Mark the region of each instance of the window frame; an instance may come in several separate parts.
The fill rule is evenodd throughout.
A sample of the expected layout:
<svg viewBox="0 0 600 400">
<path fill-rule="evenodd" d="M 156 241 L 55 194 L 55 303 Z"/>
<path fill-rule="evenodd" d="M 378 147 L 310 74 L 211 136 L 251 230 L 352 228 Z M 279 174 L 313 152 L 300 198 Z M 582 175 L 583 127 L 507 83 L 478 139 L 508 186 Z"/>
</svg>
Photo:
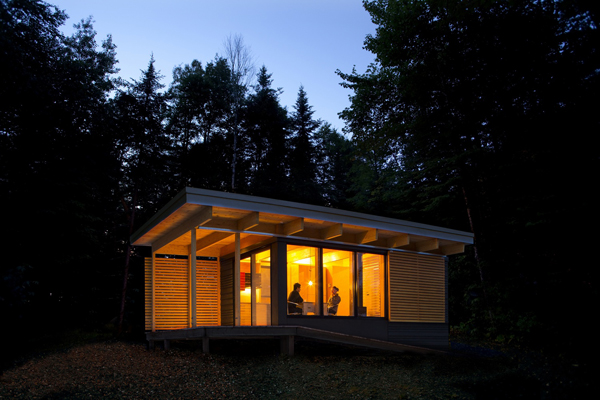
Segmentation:
<svg viewBox="0 0 600 400">
<path fill-rule="evenodd" d="M 288 272 L 287 265 L 288 245 L 309 247 L 317 249 L 317 261 L 316 263 L 318 287 L 318 294 L 316 298 L 315 307 L 322 311 L 324 303 L 323 299 L 324 295 L 323 268 L 323 249 L 346 251 L 351 252 L 352 273 L 353 311 L 353 316 L 336 316 L 324 315 L 323 311 L 315 315 L 295 315 L 286 313 L 287 318 L 311 318 L 309 319 L 322 318 L 355 319 L 371 320 L 376 319 L 387 319 L 389 313 L 388 296 L 388 249 L 381 249 L 367 248 L 335 243 L 329 243 L 300 240 L 288 240 L 281 241 L 285 246 L 285 261 L 286 291 L 287 289 L 287 276 Z M 359 315 L 358 283 L 358 253 L 365 254 L 373 254 L 382 256 L 383 278 L 383 282 L 380 283 L 381 287 L 383 308 L 380 316 L 375 316 Z M 289 294 L 286 292 L 285 299 L 287 304 L 287 298 Z"/>
</svg>

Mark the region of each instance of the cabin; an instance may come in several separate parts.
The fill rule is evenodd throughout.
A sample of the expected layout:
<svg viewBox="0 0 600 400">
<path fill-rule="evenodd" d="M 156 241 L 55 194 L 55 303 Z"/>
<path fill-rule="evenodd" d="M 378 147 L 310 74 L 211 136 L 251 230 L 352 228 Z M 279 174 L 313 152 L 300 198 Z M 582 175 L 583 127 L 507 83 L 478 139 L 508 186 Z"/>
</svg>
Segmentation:
<svg viewBox="0 0 600 400">
<path fill-rule="evenodd" d="M 130 237 L 132 245 L 151 248 L 145 264 L 145 335 L 151 345 L 158 340 L 189 339 L 202 339 L 204 351 L 208 351 L 208 338 L 279 336 L 283 352 L 293 354 L 294 336 L 304 336 L 349 343 L 408 346 L 430 349 L 448 349 L 448 289 L 447 256 L 464 252 L 465 245 L 474 243 L 471 233 L 400 220 L 281 200 L 192 188 L 185 188 Z M 290 296 L 295 290 L 302 301 L 287 301 L 299 298 Z M 338 294 L 332 303 L 333 291 Z"/>
</svg>

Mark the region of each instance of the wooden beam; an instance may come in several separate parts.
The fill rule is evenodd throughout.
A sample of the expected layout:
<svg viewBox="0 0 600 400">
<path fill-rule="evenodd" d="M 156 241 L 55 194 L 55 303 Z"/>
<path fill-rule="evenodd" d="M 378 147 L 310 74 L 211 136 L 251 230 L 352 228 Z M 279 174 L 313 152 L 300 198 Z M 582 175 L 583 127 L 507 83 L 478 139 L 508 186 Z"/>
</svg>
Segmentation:
<svg viewBox="0 0 600 400">
<path fill-rule="evenodd" d="M 465 245 L 464 243 L 451 243 L 453 244 L 446 245 L 441 247 L 441 250 L 444 255 L 448 255 L 464 253 Z"/>
<path fill-rule="evenodd" d="M 377 240 L 378 238 L 378 229 L 373 228 L 359 233 L 355 235 L 355 239 L 356 243 L 363 244 L 373 242 Z"/>
<path fill-rule="evenodd" d="M 169 231 L 166 234 L 159 238 L 152 244 L 153 250 L 157 251 L 174 240 L 178 238 L 185 233 L 189 232 L 194 227 L 204 225 L 212 219 L 212 206 L 204 206 L 199 211 L 188 218 L 182 223 Z"/>
<path fill-rule="evenodd" d="M 213 232 L 208 235 L 207 236 L 196 241 L 196 252 L 200 251 L 226 238 L 234 234 L 231 232 L 226 232 L 216 231 L 218 232 Z"/>
<path fill-rule="evenodd" d="M 264 241 L 271 239 L 267 236 L 257 235 L 250 235 L 240 240 L 240 245 L 242 250 L 244 250 L 251 246 Z M 219 251 L 219 256 L 222 257 L 228 254 L 232 254 L 235 250 L 235 243 L 232 243 L 222 247 Z"/>
<path fill-rule="evenodd" d="M 343 232 L 343 226 L 340 222 L 329 227 L 325 228 L 320 231 L 321 239 L 326 240 L 330 240 L 341 236 Z"/>
<path fill-rule="evenodd" d="M 304 230 L 304 218 L 299 218 L 294 220 L 293 220 L 283 224 L 282 230 L 282 234 L 288 236 L 300 232 Z"/>
<path fill-rule="evenodd" d="M 251 229 L 259 225 L 259 213 L 257 212 L 253 212 L 249 214 L 242 218 L 237 221 L 237 230 L 242 231 L 250 230 Z"/>
<path fill-rule="evenodd" d="M 196 222 L 198 226 L 203 226 L 209 222 L 213 219 L 213 207 L 211 206 L 205 206 L 195 217 L 195 222 Z"/>
<path fill-rule="evenodd" d="M 410 244 L 410 236 L 407 234 L 401 234 L 388 239 L 387 247 L 392 248 L 396 248 L 400 247 L 407 246 Z"/>
<path fill-rule="evenodd" d="M 439 240 L 434 238 L 430 239 L 416 243 L 416 250 L 421 252 L 425 252 L 439 249 Z"/>
</svg>

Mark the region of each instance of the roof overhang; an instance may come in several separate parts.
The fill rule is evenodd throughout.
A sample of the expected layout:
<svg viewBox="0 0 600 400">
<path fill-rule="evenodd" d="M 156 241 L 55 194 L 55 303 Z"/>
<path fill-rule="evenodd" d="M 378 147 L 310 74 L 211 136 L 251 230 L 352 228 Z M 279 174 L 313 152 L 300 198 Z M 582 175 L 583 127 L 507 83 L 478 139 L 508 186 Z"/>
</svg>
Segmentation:
<svg viewBox="0 0 600 400">
<path fill-rule="evenodd" d="M 151 246 L 154 253 L 189 255 L 193 228 L 196 236 L 196 250 L 198 255 L 222 256 L 233 253 L 235 234 L 239 232 L 243 248 L 276 237 L 291 237 L 314 241 L 348 244 L 378 248 L 405 250 L 443 255 L 457 254 L 464 251 L 464 246 L 473 243 L 473 235 L 470 233 L 423 224 L 324 207 L 252 196 L 192 188 L 186 188 L 180 192 L 156 214 L 131 236 L 131 243 L 136 246 Z"/>
</svg>

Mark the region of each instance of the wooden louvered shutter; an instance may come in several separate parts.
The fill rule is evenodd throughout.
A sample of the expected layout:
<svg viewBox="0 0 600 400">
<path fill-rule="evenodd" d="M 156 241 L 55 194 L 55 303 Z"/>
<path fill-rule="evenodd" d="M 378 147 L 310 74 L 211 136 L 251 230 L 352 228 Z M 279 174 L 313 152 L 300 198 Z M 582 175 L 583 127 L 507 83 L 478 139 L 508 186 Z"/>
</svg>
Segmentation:
<svg viewBox="0 0 600 400">
<path fill-rule="evenodd" d="M 170 330 L 187 328 L 191 326 L 190 315 L 189 263 L 187 259 L 155 258 L 155 292 L 154 296 L 155 306 L 155 330 Z M 217 260 L 197 260 L 196 265 L 196 304 L 197 326 L 210 325 L 220 325 L 219 300 L 220 302 L 219 269 Z M 152 307 L 151 258 L 145 258 L 145 302 L 145 330 L 152 330 Z"/>
<path fill-rule="evenodd" d="M 446 323 L 446 274 L 445 259 L 442 257 L 400 252 L 389 252 L 389 298 L 390 322 L 423 322 Z"/>
<path fill-rule="evenodd" d="M 196 295 L 197 322 L 197 326 L 216 326 L 220 325 L 220 292 L 219 269 L 219 263 L 215 260 L 197 260 L 196 287 L 197 297 Z"/>
</svg>

